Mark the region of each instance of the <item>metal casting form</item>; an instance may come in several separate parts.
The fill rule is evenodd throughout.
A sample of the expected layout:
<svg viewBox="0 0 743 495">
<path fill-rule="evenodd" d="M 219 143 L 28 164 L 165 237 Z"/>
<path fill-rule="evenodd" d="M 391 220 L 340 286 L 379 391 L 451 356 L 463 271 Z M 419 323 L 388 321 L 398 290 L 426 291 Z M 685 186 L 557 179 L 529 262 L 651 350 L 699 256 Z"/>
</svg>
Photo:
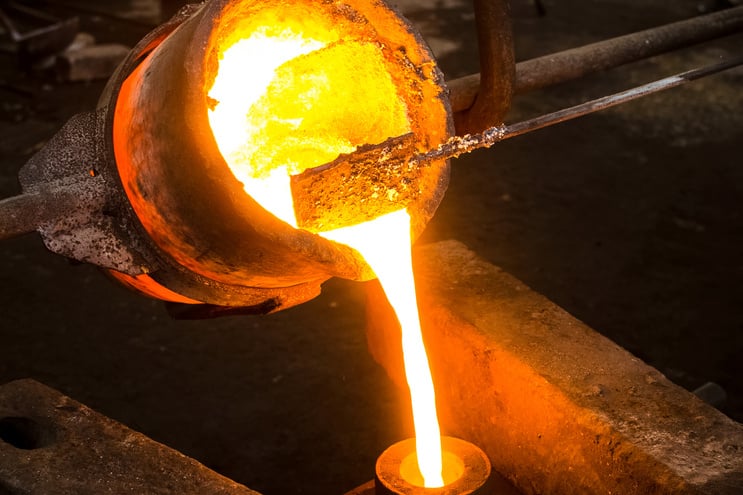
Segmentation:
<svg viewBox="0 0 743 495">
<path fill-rule="evenodd" d="M 258 298 L 254 293 L 188 273 L 164 259 L 143 233 L 120 186 L 107 140 L 107 115 L 100 111 L 74 116 L 18 173 L 24 194 L 0 201 L 0 240 L 38 230 L 49 250 L 70 258 L 131 275 L 146 274 L 166 266 L 171 279 L 177 279 L 188 296 L 182 302 L 205 302 L 219 306 L 244 307 L 255 313 L 266 313 L 310 299 L 319 293 L 319 284 L 301 284 L 290 291 L 265 289 Z M 510 105 L 512 95 L 547 86 L 679 48 L 743 31 L 743 6 L 730 9 L 514 64 L 508 1 L 474 0 L 482 72 L 449 82 L 449 100 L 455 115 L 457 134 L 447 150 L 439 149 L 419 155 L 419 161 L 458 155 L 482 144 L 490 145 L 494 142 L 624 102 L 644 94 L 680 84 L 692 78 L 687 73 L 508 127 L 500 126 Z M 120 78 L 199 8 L 191 5 L 143 39 L 112 78 Z M 359 270 L 354 254 L 331 248 L 341 275 Z M 690 72 L 694 79 L 742 62 L 737 60 Z M 461 134 L 481 133 L 478 140 Z"/>
</svg>

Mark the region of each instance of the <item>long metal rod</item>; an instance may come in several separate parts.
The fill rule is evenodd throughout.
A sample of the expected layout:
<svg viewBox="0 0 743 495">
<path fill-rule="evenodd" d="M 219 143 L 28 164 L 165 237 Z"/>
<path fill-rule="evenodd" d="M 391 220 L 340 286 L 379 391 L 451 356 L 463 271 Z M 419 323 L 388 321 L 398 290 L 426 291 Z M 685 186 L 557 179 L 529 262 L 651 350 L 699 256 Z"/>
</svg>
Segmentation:
<svg viewBox="0 0 743 495">
<path fill-rule="evenodd" d="M 694 69 L 620 92 L 593 100 L 514 124 L 497 126 L 487 129 L 481 133 L 461 136 L 455 136 L 434 150 L 414 156 L 410 161 L 417 164 L 449 158 L 454 158 L 460 155 L 477 149 L 489 147 L 500 141 L 563 122 L 634 100 L 641 97 L 678 86 L 700 78 L 726 70 L 743 64 L 743 55 L 716 64 Z"/>
<path fill-rule="evenodd" d="M 516 76 L 514 90 L 517 94 L 575 79 L 589 74 L 724 36 L 743 31 L 743 5 L 717 12 L 614 38 L 521 62 L 516 65 Z M 473 74 L 448 82 L 452 110 L 457 113 L 468 109 L 475 101 L 480 83 L 480 74 Z"/>
<path fill-rule="evenodd" d="M 368 173 L 374 173 L 380 184 L 387 183 L 392 191 L 402 183 L 416 184 L 420 176 L 420 169 L 430 163 L 459 156 L 477 149 L 489 147 L 500 141 L 637 99 L 641 97 L 667 89 L 743 64 L 743 55 L 723 62 L 685 72 L 554 112 L 510 125 L 493 126 L 480 133 L 453 136 L 436 148 L 419 154 L 413 146 L 414 138 L 411 133 L 391 138 L 380 144 L 365 146 L 351 153 L 342 155 L 331 162 L 319 167 L 312 168 L 291 177 L 295 211 L 306 215 L 299 224 L 311 225 L 326 212 L 352 204 L 360 217 L 374 218 L 385 212 L 391 211 L 415 197 L 416 186 L 404 188 L 395 201 L 387 200 L 387 195 L 381 194 L 358 201 L 358 191 L 368 187 Z M 385 169 L 385 173 L 374 169 Z"/>
</svg>

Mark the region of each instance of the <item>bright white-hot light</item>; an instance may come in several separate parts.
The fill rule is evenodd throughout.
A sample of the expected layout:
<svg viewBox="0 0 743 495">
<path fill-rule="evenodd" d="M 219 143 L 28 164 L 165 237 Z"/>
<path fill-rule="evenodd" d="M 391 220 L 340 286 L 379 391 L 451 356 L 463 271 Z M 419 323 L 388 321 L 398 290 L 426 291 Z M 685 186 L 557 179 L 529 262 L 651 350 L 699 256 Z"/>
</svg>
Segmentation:
<svg viewBox="0 0 743 495">
<path fill-rule="evenodd" d="M 249 195 L 268 211 L 296 228 L 289 176 L 330 162 L 341 154 L 353 152 L 359 145 L 380 143 L 390 136 L 402 135 L 410 131 L 406 105 L 398 93 L 386 65 L 385 53 L 377 44 L 363 40 L 343 39 L 340 34 L 331 30 L 311 30 L 312 36 L 302 34 L 302 23 L 295 20 L 285 27 L 265 26 L 250 32 L 229 46 L 220 47 L 218 68 L 208 95 L 208 119 L 217 145 L 226 163 Z"/>
<path fill-rule="evenodd" d="M 402 342 L 405 371 L 410 391 L 415 431 L 418 464 L 426 488 L 443 487 L 440 431 L 436 410 L 434 388 L 421 330 L 412 267 L 410 217 L 405 209 L 381 216 L 371 221 L 319 234 L 328 239 L 348 245 L 359 251 L 375 272 L 389 301 L 396 313 L 402 329 Z"/>
<path fill-rule="evenodd" d="M 218 140 L 220 150 L 227 160 L 248 141 L 248 136 L 254 132 L 253 126 L 249 125 L 246 116 L 251 106 L 260 99 L 275 76 L 276 69 L 289 60 L 322 48 L 325 44 L 319 41 L 306 38 L 287 29 L 279 36 L 270 36 L 258 29 L 250 37 L 241 39 L 225 50 L 219 63 L 219 71 L 209 92 L 209 97 L 216 101 L 215 107 L 208 112 L 213 133 Z M 235 99 L 234 95 L 240 95 L 240 105 L 220 104 L 223 100 L 234 103 Z"/>
<path fill-rule="evenodd" d="M 274 168 L 267 176 L 255 177 L 250 169 L 244 166 L 246 156 L 250 155 L 257 150 L 251 149 L 252 137 L 257 131 L 256 124 L 249 119 L 250 109 L 265 93 L 267 88 L 275 76 L 276 69 L 288 61 L 321 48 L 326 43 L 304 37 L 287 28 L 279 36 L 269 35 L 259 29 L 249 36 L 238 41 L 223 52 L 219 65 L 219 71 L 208 94 L 215 106 L 208 111 L 210 125 L 221 153 L 237 178 L 243 183 L 246 192 L 280 219 L 296 227 L 289 177 L 286 168 Z M 292 123 L 298 127 L 301 121 Z"/>
<path fill-rule="evenodd" d="M 286 167 L 278 167 L 268 172 L 268 174 L 260 179 L 255 179 L 245 178 L 243 181 L 243 189 L 255 200 L 274 215 L 297 229 L 297 225 L 291 188 L 291 179 Z"/>
</svg>

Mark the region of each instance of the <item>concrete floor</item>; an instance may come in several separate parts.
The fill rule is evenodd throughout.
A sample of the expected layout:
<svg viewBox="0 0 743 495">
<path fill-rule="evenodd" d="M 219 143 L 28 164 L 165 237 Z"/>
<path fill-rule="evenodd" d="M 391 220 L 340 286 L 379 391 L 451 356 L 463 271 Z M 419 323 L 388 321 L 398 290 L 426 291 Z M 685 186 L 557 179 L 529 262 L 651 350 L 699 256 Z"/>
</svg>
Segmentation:
<svg viewBox="0 0 743 495">
<path fill-rule="evenodd" d="M 448 194 L 420 242 L 452 238 L 460 240 L 690 390 L 714 380 L 730 395 L 724 413 L 743 421 L 743 304 L 741 248 L 743 244 L 743 171 L 739 146 L 743 141 L 743 70 L 737 69 L 638 102 L 515 139 L 455 161 Z M 33 377 L 267 495 L 342 493 L 372 478 L 373 461 L 384 447 L 411 432 L 402 398 L 365 351 L 363 285 L 338 279 L 326 283 L 322 296 L 302 306 L 266 317 L 237 317 L 195 322 L 171 321 L 162 305 L 115 286 L 92 266 L 75 266 L 46 251 L 37 235 L 32 234 L 0 243 L 0 382 L 22 377 Z M 519 60 L 692 16 L 715 5 L 714 1 L 604 0 L 600 2 L 545 1 L 546 16 L 538 18 L 527 0 L 513 0 Z M 63 84 L 18 72 L 9 54 L 0 54 L 0 197 L 17 194 L 16 171 L 72 114 L 93 108 L 103 84 Z M 512 122 L 741 52 L 741 35 L 517 98 L 508 120 Z M 431 43 L 448 78 L 477 71 L 470 6 L 467 0 L 408 0 L 398 2 Z M 133 43 L 149 30 L 145 25 L 83 14 L 84 27 L 103 39 Z"/>
</svg>

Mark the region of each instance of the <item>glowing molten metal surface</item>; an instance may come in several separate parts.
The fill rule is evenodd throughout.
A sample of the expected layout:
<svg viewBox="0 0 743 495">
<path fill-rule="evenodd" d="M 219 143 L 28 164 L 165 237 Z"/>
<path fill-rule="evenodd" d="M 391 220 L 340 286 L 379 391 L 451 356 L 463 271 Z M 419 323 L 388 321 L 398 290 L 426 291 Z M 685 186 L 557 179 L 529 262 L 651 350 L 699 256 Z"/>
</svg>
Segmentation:
<svg viewBox="0 0 743 495">
<path fill-rule="evenodd" d="M 288 28 L 269 36 L 266 29 L 262 29 L 239 41 L 222 52 L 217 75 L 209 92 L 210 104 L 209 121 L 220 151 L 233 173 L 244 185 L 245 191 L 267 210 L 296 228 L 289 176 L 334 160 L 339 154 L 353 152 L 359 145 L 379 143 L 390 137 L 410 132 L 405 105 L 398 95 L 385 67 L 381 50 L 372 42 L 340 41 L 337 34 L 328 33 L 326 39 L 308 39 Z"/>
<path fill-rule="evenodd" d="M 374 42 L 346 40 L 338 33 L 312 30 L 312 37 L 303 36 L 300 27 L 260 28 L 221 51 L 217 75 L 209 92 L 209 121 L 220 151 L 233 173 L 244 185 L 244 190 L 264 208 L 292 226 L 297 227 L 290 187 L 290 175 L 330 162 L 340 154 L 352 152 L 360 145 L 380 143 L 389 137 L 411 132 L 406 105 L 399 95 L 387 70 L 381 49 Z M 426 487 L 442 487 L 442 454 L 433 385 L 421 334 L 412 269 L 410 219 L 408 213 L 403 209 L 368 222 L 318 235 L 349 245 L 361 253 L 377 275 L 401 323 L 405 366 L 412 398 L 419 468 Z"/>
</svg>

